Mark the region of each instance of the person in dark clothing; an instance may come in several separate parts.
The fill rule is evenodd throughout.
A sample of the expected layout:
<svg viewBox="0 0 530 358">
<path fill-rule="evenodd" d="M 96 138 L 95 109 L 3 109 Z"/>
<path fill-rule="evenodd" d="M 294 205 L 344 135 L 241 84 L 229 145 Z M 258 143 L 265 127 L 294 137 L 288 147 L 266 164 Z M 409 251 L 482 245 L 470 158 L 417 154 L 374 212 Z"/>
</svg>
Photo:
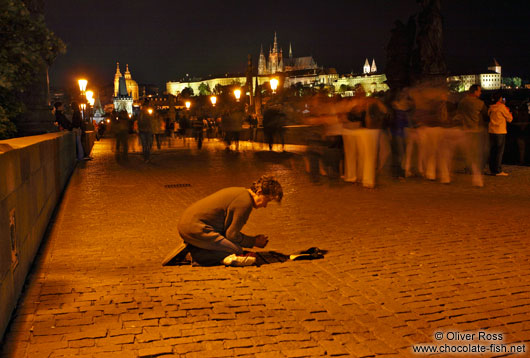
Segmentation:
<svg viewBox="0 0 530 358">
<path fill-rule="evenodd" d="M 202 117 L 192 117 L 193 136 L 197 142 L 198 148 L 199 150 L 200 148 L 201 150 L 204 137 L 204 132 L 203 134 L 204 128 L 204 122 Z"/>
<path fill-rule="evenodd" d="M 138 129 L 141 142 L 142 146 L 144 162 L 150 162 L 150 153 L 153 141 L 153 109 L 149 107 L 149 104 L 146 100 L 141 107 L 138 119 Z"/>
<path fill-rule="evenodd" d="M 72 124 L 65 115 L 63 111 L 64 107 L 62 103 L 60 102 L 55 102 L 54 104 L 56 121 L 58 125 L 60 130 L 67 130 L 72 131 Z"/>
<path fill-rule="evenodd" d="M 242 129 L 242 124 L 244 117 L 243 109 L 241 107 L 237 109 L 225 114 L 222 119 L 222 127 L 225 134 L 225 139 L 226 149 L 228 152 L 233 141 L 235 144 L 235 150 L 238 151 L 239 149 L 239 143 L 240 133 Z"/>
<path fill-rule="evenodd" d="M 117 160 L 121 159 L 128 160 L 128 146 L 129 124 L 129 117 L 127 111 L 123 109 L 119 111 L 115 129 L 114 133 L 116 142 L 115 155 Z M 121 147 L 122 151 L 120 154 L 120 148 Z"/>
<path fill-rule="evenodd" d="M 278 136 L 280 137 L 280 141 L 282 145 L 282 150 L 284 147 L 284 136 L 285 130 L 284 126 L 285 122 L 285 115 L 279 108 L 271 107 L 266 109 L 263 115 L 263 130 L 266 140 L 269 145 L 269 150 L 272 151 L 273 146 L 275 137 Z"/>
<path fill-rule="evenodd" d="M 256 116 L 257 115 L 249 115 L 248 119 L 250 130 L 249 137 L 251 138 L 248 140 L 252 141 L 256 141 L 257 140 L 257 136 L 258 120 Z"/>
<path fill-rule="evenodd" d="M 205 266 L 222 264 L 236 266 L 246 266 L 254 264 L 256 259 L 254 255 L 244 253 L 243 248 L 258 247 L 262 248 L 267 245 L 268 239 L 266 235 L 251 236 L 243 234 L 241 230 L 247 221 L 253 208 L 266 208 L 268 203 L 273 200 L 280 202 L 283 196 L 283 191 L 280 183 L 270 176 L 262 176 L 248 189 L 241 187 L 232 187 L 223 189 L 194 203 L 184 211 L 179 221 L 178 227 L 179 233 L 184 242 L 169 254 L 164 260 L 162 264 L 167 265 L 184 262 L 188 252 L 194 263 Z"/>
<path fill-rule="evenodd" d="M 84 131 L 84 125 L 81 113 L 77 102 L 72 102 L 71 105 L 73 111 L 71 124 L 76 137 L 77 159 L 80 160 L 90 160 L 91 158 L 87 156 L 85 158 L 85 152 L 83 147 Z"/>
</svg>

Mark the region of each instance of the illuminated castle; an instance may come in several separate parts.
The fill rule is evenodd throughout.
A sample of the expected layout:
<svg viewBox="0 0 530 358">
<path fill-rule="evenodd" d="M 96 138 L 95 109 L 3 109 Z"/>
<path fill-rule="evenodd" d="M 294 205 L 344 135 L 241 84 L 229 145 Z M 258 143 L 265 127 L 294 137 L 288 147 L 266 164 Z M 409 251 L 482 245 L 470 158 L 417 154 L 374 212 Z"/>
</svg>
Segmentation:
<svg viewBox="0 0 530 358">
<path fill-rule="evenodd" d="M 283 51 L 278 45 L 276 33 L 275 32 L 273 46 L 269 51 L 268 60 L 263 53 L 263 46 L 261 49 L 258 64 L 258 75 L 270 75 L 279 72 L 289 72 L 303 70 L 316 70 L 318 67 L 312 56 L 294 58 L 291 45 L 289 45 L 289 57 L 284 59 L 283 56 Z"/>
</svg>

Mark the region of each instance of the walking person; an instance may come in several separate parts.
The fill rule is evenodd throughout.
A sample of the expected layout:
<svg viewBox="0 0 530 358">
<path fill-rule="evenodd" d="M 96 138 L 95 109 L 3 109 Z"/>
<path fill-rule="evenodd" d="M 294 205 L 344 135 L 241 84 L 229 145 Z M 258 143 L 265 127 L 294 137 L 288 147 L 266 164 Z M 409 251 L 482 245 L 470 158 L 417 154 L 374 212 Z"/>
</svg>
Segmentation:
<svg viewBox="0 0 530 358">
<path fill-rule="evenodd" d="M 240 133 L 242 129 L 242 124 L 244 117 L 243 109 L 240 105 L 240 107 L 232 111 L 225 114 L 222 119 L 222 127 L 225 134 L 225 138 L 226 150 L 229 151 L 232 142 L 236 143 L 235 144 L 235 150 L 239 152 L 239 141 Z"/>
<path fill-rule="evenodd" d="M 128 159 L 128 147 L 129 125 L 129 119 L 127 111 L 125 109 L 121 109 L 118 113 L 118 118 L 114 129 L 116 145 L 115 150 L 116 161 L 121 159 L 126 160 Z"/>
<path fill-rule="evenodd" d="M 485 121 L 488 116 L 487 109 L 484 103 L 480 98 L 482 88 L 478 85 L 472 85 L 469 90 L 467 95 L 459 102 L 455 119 L 458 122 L 462 123 L 465 134 L 467 138 L 467 163 L 471 166 L 472 176 L 472 186 L 483 187 L 483 177 L 482 173 L 483 167 L 483 159 L 485 128 Z"/>
<path fill-rule="evenodd" d="M 247 189 L 243 187 L 231 187 L 220 190 L 194 203 L 184 211 L 179 221 L 178 230 L 181 237 L 184 242 L 169 254 L 163 261 L 163 266 L 186 262 L 186 257 L 189 252 L 193 262 L 203 266 L 209 266 L 222 264 L 236 266 L 248 266 L 255 263 L 256 257 L 251 253 L 246 255 L 242 248 L 265 247 L 268 242 L 268 237 L 262 234 L 253 236 L 246 235 L 241 232 L 253 209 L 266 208 L 270 201 L 280 202 L 283 196 L 283 191 L 279 182 L 271 176 L 262 176 Z"/>
<path fill-rule="evenodd" d="M 509 110 L 504 103 L 501 94 L 497 93 L 493 98 L 495 103 L 489 107 L 488 113 L 490 118 L 490 121 L 488 127 L 490 142 L 490 150 L 489 167 L 492 175 L 501 176 L 507 176 L 509 175 L 502 170 L 502 160 L 506 141 L 507 127 L 506 123 L 512 121 L 513 117 Z"/>
<path fill-rule="evenodd" d="M 71 107 L 73 112 L 72 115 L 72 130 L 74 133 L 76 138 L 77 158 L 79 160 L 89 160 L 89 158 L 84 156 L 85 154 L 82 143 L 83 123 L 82 116 L 77 102 L 72 102 Z"/>
<path fill-rule="evenodd" d="M 161 114 L 155 111 L 154 111 L 152 116 L 153 118 L 153 122 L 154 126 L 153 130 L 156 141 L 157 149 L 160 150 L 162 145 L 163 137 L 165 133 L 165 121 Z"/>
<path fill-rule="evenodd" d="M 146 163 L 150 162 L 150 154 L 153 141 L 153 109 L 148 107 L 149 104 L 146 100 L 141 106 L 139 115 L 138 120 L 138 127 L 139 135 L 141 142 L 142 146 L 143 158 Z"/>
<path fill-rule="evenodd" d="M 284 126 L 285 122 L 285 115 L 280 109 L 279 105 L 274 105 L 265 110 L 263 116 L 263 131 L 267 142 L 269 146 L 269 150 L 272 151 L 275 137 L 278 135 L 280 136 L 280 141 L 282 145 L 282 151 L 284 148 L 284 134 L 285 130 Z"/>
</svg>

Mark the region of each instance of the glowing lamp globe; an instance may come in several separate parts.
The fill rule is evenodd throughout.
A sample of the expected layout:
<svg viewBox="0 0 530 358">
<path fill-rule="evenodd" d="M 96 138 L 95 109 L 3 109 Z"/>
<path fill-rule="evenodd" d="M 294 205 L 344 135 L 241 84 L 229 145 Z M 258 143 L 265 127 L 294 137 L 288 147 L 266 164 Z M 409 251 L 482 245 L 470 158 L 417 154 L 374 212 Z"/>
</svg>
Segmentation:
<svg viewBox="0 0 530 358">
<path fill-rule="evenodd" d="M 274 94 L 278 86 L 278 81 L 279 83 L 278 79 L 274 78 L 270 80 L 270 85 L 273 92 Z"/>
<path fill-rule="evenodd" d="M 239 101 L 239 100 L 241 96 L 241 91 L 240 89 L 236 89 L 235 91 L 234 89 L 234 96 L 235 96 L 237 101 Z"/>
</svg>

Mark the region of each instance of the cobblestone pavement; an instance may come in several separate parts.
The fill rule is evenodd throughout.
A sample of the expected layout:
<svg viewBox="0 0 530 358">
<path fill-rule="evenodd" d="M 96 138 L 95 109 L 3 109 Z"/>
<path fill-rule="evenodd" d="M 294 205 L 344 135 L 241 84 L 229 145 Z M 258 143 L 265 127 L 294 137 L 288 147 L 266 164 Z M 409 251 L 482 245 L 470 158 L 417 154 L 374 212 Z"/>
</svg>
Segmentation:
<svg viewBox="0 0 530 358">
<path fill-rule="evenodd" d="M 259 146 L 242 145 L 241 153 L 226 153 L 219 143 L 207 142 L 202 150 L 181 146 L 154 152 L 152 163 L 144 164 L 139 154 L 130 154 L 128 163 L 116 163 L 109 139 L 96 143 L 93 152 L 94 160 L 76 167 L 48 236 L 36 260 L 25 291 L 4 340 L 1 357 L 148 357 L 160 356 L 195 357 L 304 357 L 308 356 L 393 357 L 424 356 L 413 353 L 412 346 L 419 343 L 456 345 L 469 343 L 447 332 L 502 333 L 502 341 L 481 341 L 477 343 L 527 344 L 519 349 L 530 350 L 530 167 L 506 167 L 510 177 L 485 177 L 485 188 L 472 188 L 469 175 L 457 174 L 454 183 L 447 185 L 416 179 L 397 182 L 384 174 L 375 190 L 324 178 L 317 184 L 306 174 L 301 154 L 288 147 L 288 153 L 269 153 Z M 314 246 L 330 251 L 323 260 L 277 263 L 248 268 L 202 267 L 161 267 L 161 259 L 177 244 L 177 221 L 185 206 L 225 186 L 247 186 L 261 174 L 273 172 L 285 189 L 284 203 L 253 211 L 245 231 L 252 234 L 267 233 L 271 237 L 268 249 L 288 254 Z M 440 342 L 433 337 L 439 331 L 447 334 Z M 472 354 L 477 357 L 494 355 Z"/>
</svg>

